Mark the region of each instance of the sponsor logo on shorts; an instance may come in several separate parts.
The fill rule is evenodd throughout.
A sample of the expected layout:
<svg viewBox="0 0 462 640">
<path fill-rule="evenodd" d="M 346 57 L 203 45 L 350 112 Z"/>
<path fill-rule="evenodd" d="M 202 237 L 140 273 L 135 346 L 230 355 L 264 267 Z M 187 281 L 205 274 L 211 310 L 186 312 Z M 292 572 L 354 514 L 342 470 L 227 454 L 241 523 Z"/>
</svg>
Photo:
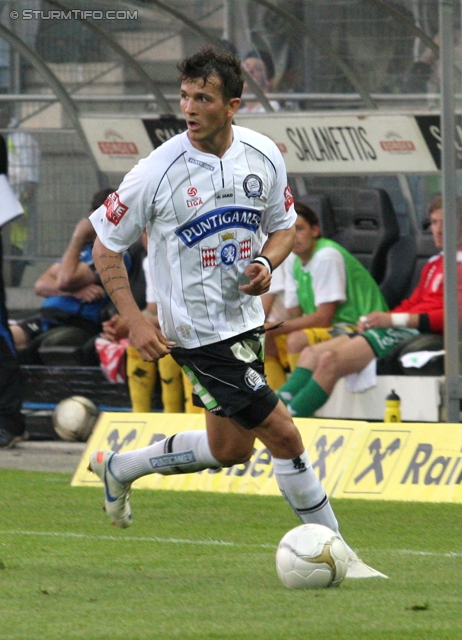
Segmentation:
<svg viewBox="0 0 462 640">
<path fill-rule="evenodd" d="M 381 349 L 386 349 L 391 347 L 402 342 L 405 338 L 409 337 L 410 332 L 408 330 L 399 328 L 388 328 L 384 330 L 369 329 L 367 333 L 372 335 Z"/>
<path fill-rule="evenodd" d="M 261 375 L 257 371 L 250 367 L 249 367 L 245 374 L 245 382 L 249 387 L 255 391 L 265 386 L 265 381 Z"/>
<path fill-rule="evenodd" d="M 116 191 L 108 196 L 104 203 L 106 207 L 106 217 L 108 221 L 112 223 L 116 226 L 118 225 L 127 211 L 128 211 L 129 207 L 123 204 L 120 200 L 119 194 Z"/>
<path fill-rule="evenodd" d="M 157 469 L 172 466 L 179 466 L 192 463 L 196 461 L 193 451 L 189 450 L 190 451 L 185 451 L 175 454 L 167 454 L 150 458 L 150 463 L 153 469 Z"/>
<path fill-rule="evenodd" d="M 260 177 L 254 174 L 250 174 L 245 177 L 243 182 L 243 186 L 245 193 L 248 198 L 259 198 L 262 196 L 263 188 L 263 183 Z"/>
</svg>

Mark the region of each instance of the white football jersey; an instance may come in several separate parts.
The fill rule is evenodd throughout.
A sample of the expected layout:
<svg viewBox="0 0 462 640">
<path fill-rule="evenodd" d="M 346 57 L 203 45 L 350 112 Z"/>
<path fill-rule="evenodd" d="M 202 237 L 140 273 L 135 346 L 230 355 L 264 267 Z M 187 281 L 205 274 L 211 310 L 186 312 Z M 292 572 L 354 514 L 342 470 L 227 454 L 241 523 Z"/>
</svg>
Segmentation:
<svg viewBox="0 0 462 640">
<path fill-rule="evenodd" d="M 148 234 L 148 254 L 158 300 L 159 319 L 163 332 L 169 339 L 186 348 L 193 348 L 227 339 L 264 324 L 264 315 L 260 297 L 245 295 L 237 287 L 248 282 L 244 272 L 250 261 L 259 254 L 267 235 L 278 230 L 290 228 L 295 222 L 296 216 L 282 156 L 275 144 L 267 137 L 245 128 L 233 126 L 234 141 L 222 158 L 200 151 L 191 145 L 186 132 L 177 135 L 166 142 L 137 164 L 125 177 L 121 185 L 90 218 L 101 241 L 108 248 L 117 252 L 125 251 L 141 234 L 145 226 Z"/>
</svg>

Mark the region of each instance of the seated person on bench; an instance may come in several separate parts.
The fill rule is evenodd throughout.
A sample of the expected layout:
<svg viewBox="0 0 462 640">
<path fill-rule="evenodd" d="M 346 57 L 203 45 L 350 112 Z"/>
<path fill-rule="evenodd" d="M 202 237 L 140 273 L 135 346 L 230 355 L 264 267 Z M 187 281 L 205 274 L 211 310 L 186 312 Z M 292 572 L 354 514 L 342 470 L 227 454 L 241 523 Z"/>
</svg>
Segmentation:
<svg viewBox="0 0 462 640">
<path fill-rule="evenodd" d="M 349 252 L 337 242 L 321 237 L 320 222 L 315 212 L 304 203 L 295 201 L 294 205 L 297 214 L 295 243 L 291 254 L 279 268 L 284 274 L 285 305 L 288 318 L 278 327 L 266 332 L 265 359 L 265 370 L 269 385 L 276 391 L 285 380 L 285 372 L 281 369 L 289 367 L 294 370 L 301 352 L 306 346 L 329 340 L 335 335 L 353 332 L 361 315 L 365 315 L 373 310 L 389 310 L 377 283 L 363 265 Z"/>
<path fill-rule="evenodd" d="M 101 283 L 92 260 L 92 246 L 96 236 L 88 218 L 83 218 L 77 224 L 62 259 L 50 266 L 38 279 L 35 285 L 35 293 L 45 298 L 39 312 L 35 315 L 11 325 L 11 330 L 21 361 L 41 363 L 36 353 L 43 339 L 59 327 L 65 327 L 66 331 L 60 331 L 59 342 L 66 345 L 66 340 L 71 344 L 77 342 L 82 344 L 101 330 L 101 312 L 109 299 Z M 113 190 L 105 189 L 95 194 L 92 201 L 92 211 L 100 205 Z"/>
<path fill-rule="evenodd" d="M 444 325 L 443 312 L 443 253 L 432 256 L 424 267 L 418 284 L 411 296 L 390 312 L 375 311 L 361 318 L 358 327 L 358 335 L 351 336 L 343 335 L 326 342 L 307 347 L 301 353 L 297 367 L 287 382 L 276 393 L 288 407 L 293 416 L 302 417 L 309 417 L 326 402 L 339 379 L 351 373 L 360 373 L 373 359 L 384 357 L 397 345 L 405 342 L 421 332 L 442 334 Z M 436 196 L 432 201 L 429 211 L 431 229 L 436 248 L 441 251 L 443 247 L 443 213 L 441 196 Z M 458 218 L 462 221 L 462 199 L 457 199 Z"/>
</svg>

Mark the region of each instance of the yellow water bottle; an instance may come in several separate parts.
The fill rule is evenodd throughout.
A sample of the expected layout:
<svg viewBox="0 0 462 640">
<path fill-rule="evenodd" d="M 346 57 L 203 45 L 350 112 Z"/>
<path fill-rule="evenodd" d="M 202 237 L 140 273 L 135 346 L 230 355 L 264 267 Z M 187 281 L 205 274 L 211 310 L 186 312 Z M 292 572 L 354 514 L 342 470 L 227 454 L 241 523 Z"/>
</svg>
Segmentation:
<svg viewBox="0 0 462 640">
<path fill-rule="evenodd" d="M 400 398 L 393 389 L 390 394 L 386 397 L 385 406 L 385 413 L 384 422 L 401 422 Z"/>
</svg>

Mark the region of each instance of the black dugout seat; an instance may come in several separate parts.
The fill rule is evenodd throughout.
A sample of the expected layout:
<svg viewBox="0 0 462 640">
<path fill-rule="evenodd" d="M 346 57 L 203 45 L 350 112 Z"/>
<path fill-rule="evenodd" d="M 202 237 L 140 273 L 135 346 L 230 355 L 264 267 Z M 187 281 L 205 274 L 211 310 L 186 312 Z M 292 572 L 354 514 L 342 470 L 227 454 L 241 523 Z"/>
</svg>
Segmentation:
<svg viewBox="0 0 462 640">
<path fill-rule="evenodd" d="M 305 204 L 316 213 L 320 221 L 321 233 L 323 237 L 329 238 L 333 238 L 337 231 L 337 226 L 335 220 L 334 211 L 332 207 L 331 202 L 328 196 L 320 193 L 318 194 L 314 193 L 299 198 L 299 200 Z"/>
<path fill-rule="evenodd" d="M 390 248 L 399 238 L 399 225 L 395 211 L 388 193 L 382 189 L 359 189 L 355 192 L 353 212 L 347 225 L 335 234 L 333 238 L 353 254 L 368 270 L 380 285 L 385 275 L 387 262 L 387 255 Z"/>
<path fill-rule="evenodd" d="M 436 249 L 432 233 L 430 227 L 430 222 L 428 218 L 423 221 L 421 228 L 418 231 L 416 237 L 416 258 L 413 272 L 411 278 L 407 295 L 407 298 L 417 285 L 423 268 L 431 256 L 436 255 L 439 251 Z"/>
<path fill-rule="evenodd" d="M 403 299 L 408 297 L 412 279 L 416 268 L 417 254 L 417 238 L 415 234 L 400 237 L 398 241 L 391 246 L 387 255 L 386 268 L 384 276 L 380 285 L 380 289 L 390 309 L 396 307 Z"/>
</svg>

